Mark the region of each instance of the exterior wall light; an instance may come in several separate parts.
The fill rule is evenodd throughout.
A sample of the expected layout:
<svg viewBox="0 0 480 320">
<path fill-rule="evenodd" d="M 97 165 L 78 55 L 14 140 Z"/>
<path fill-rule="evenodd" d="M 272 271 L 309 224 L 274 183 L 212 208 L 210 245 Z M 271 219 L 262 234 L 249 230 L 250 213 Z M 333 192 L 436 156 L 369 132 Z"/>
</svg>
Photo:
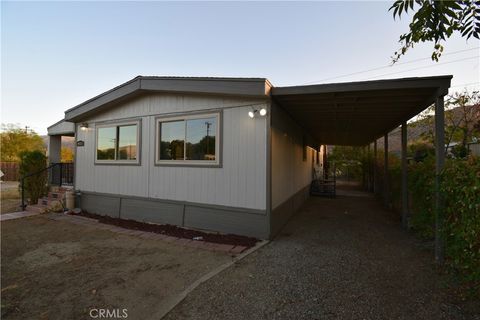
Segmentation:
<svg viewBox="0 0 480 320">
<path fill-rule="evenodd" d="M 86 131 L 88 128 L 88 123 L 83 123 L 80 125 L 80 129 L 83 131 Z"/>
<path fill-rule="evenodd" d="M 264 108 L 259 109 L 261 110 L 253 109 L 252 107 L 252 110 L 248 112 L 248 116 L 253 119 L 257 113 L 261 116 L 263 117 L 264 116 L 267 114 L 267 110 Z"/>
</svg>

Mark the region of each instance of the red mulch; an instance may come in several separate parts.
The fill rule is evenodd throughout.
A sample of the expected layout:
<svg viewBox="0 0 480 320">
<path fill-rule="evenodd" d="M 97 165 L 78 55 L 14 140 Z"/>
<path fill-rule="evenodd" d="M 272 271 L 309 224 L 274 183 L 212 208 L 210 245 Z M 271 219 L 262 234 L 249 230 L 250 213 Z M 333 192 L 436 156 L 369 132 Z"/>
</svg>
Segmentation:
<svg viewBox="0 0 480 320">
<path fill-rule="evenodd" d="M 83 211 L 77 214 L 72 212 L 69 214 L 83 216 L 97 220 L 101 223 L 113 225 L 128 229 L 144 231 L 162 234 L 179 238 L 192 239 L 195 237 L 202 237 L 203 239 L 198 241 L 212 242 L 211 243 L 227 244 L 238 246 L 253 247 L 259 240 L 255 238 L 231 234 L 209 233 L 195 230 L 182 228 L 177 226 L 166 224 L 165 225 L 148 223 L 127 219 L 114 218 L 109 216 L 104 216 Z"/>
</svg>

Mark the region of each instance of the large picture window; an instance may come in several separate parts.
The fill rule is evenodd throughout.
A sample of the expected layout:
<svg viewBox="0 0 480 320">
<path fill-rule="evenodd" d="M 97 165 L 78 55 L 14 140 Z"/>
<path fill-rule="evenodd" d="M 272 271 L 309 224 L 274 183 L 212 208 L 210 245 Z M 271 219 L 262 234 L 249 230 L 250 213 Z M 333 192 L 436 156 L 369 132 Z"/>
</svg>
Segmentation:
<svg viewBox="0 0 480 320">
<path fill-rule="evenodd" d="M 156 164 L 172 164 L 197 165 L 219 164 L 219 113 L 209 114 L 170 118 L 157 119 L 157 141 Z"/>
<path fill-rule="evenodd" d="M 135 164 L 139 163 L 139 121 L 131 123 L 100 125 L 97 126 L 96 155 L 96 163 L 131 163 Z"/>
</svg>

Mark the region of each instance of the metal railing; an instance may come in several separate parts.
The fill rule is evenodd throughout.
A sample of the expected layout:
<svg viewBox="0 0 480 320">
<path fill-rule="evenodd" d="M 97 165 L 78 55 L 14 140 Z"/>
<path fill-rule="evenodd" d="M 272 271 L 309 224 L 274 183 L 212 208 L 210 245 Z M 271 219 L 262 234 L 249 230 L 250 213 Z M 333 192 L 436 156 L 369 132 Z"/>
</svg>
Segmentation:
<svg viewBox="0 0 480 320">
<path fill-rule="evenodd" d="M 73 185 L 74 171 L 74 165 L 72 161 L 68 163 L 52 163 L 51 168 L 49 174 L 49 184 L 52 185 L 62 186 L 63 185 Z"/>
<path fill-rule="evenodd" d="M 320 176 L 315 176 L 311 183 L 310 188 L 310 194 L 314 196 L 319 196 L 336 197 L 336 166 L 334 161 L 333 164 L 333 169 L 330 173 L 330 166 L 324 166 L 324 170 Z"/>
<path fill-rule="evenodd" d="M 64 185 L 73 185 L 74 171 L 74 163 L 53 163 L 45 168 L 35 172 L 27 174 L 21 177 L 21 182 L 20 186 L 21 190 L 21 207 L 23 211 L 27 206 L 25 202 L 25 180 L 30 177 L 37 176 L 47 171 L 48 177 L 47 182 L 49 186 L 55 185 L 60 187 Z"/>
</svg>

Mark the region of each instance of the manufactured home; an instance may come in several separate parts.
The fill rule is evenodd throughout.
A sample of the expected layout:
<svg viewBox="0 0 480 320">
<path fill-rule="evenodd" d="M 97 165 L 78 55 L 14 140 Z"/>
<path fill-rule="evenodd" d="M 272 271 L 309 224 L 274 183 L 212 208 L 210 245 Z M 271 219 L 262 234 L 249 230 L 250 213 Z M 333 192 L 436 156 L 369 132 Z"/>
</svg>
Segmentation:
<svg viewBox="0 0 480 320">
<path fill-rule="evenodd" d="M 76 205 L 89 212 L 121 218 L 265 238 L 273 237 L 309 196 L 309 189 L 315 167 L 322 167 L 323 144 L 356 145 L 367 145 L 400 125 L 445 95 L 450 85 L 451 76 L 416 78 L 304 86 L 275 87 L 265 78 L 212 78 L 139 76 L 66 111 L 64 119 L 49 127 L 49 162 L 60 162 L 61 136 L 75 136 L 74 188 L 78 195 Z"/>
</svg>

